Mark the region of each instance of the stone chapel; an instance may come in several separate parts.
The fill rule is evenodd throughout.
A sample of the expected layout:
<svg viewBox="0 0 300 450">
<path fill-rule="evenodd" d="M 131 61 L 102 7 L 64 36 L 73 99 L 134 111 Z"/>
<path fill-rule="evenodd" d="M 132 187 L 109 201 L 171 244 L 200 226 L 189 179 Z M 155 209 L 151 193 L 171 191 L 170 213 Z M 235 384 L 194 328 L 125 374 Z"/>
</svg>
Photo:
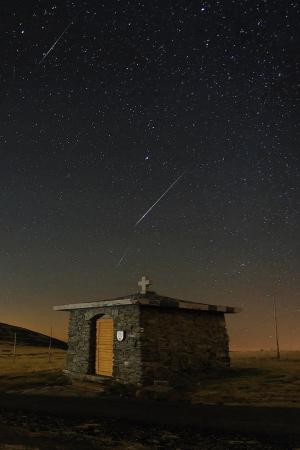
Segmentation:
<svg viewBox="0 0 300 450">
<path fill-rule="evenodd" d="M 106 377 L 125 384 L 146 385 L 161 382 L 172 384 L 186 377 L 196 377 L 206 368 L 225 367 L 230 365 L 229 352 L 229 344 L 224 315 L 240 312 L 240 308 L 213 305 L 176 299 L 160 295 L 148 289 L 150 282 L 144 275 L 139 283 L 140 289 L 138 293 L 112 299 L 65 305 L 52 307 L 57 311 L 66 311 L 70 312 L 69 325 L 69 335 L 66 373 L 81 378 L 95 379 Z"/>
</svg>

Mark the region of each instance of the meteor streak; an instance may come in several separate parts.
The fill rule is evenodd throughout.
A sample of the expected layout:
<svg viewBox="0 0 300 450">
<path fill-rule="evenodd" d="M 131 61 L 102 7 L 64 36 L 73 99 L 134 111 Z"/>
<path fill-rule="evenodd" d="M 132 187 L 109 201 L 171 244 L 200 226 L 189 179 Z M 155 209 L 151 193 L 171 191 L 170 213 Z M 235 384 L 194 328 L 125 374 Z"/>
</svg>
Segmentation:
<svg viewBox="0 0 300 450">
<path fill-rule="evenodd" d="M 74 22 L 78 15 L 73 19 L 72 20 L 63 31 L 52 45 L 47 52 L 43 54 L 43 56 L 39 62 L 38 64 L 41 64 L 54 49 L 55 47 L 61 39 L 66 32 L 67 32 L 70 27 Z"/>
<path fill-rule="evenodd" d="M 162 199 L 175 185 L 184 175 L 185 173 L 184 171 L 166 190 L 156 201 L 140 218 L 135 224 L 134 227 L 135 227 L 140 224 L 143 220 L 149 213 Z"/>
<path fill-rule="evenodd" d="M 197 167 L 198 166 L 194 167 L 195 168 L 191 169 L 186 168 L 182 174 L 177 178 L 171 184 L 155 202 L 138 220 L 133 227 L 133 235 L 136 231 L 136 228 L 145 218 L 151 211 L 163 198 L 180 180 L 187 172 L 192 173 Z M 116 265 L 116 267 L 118 267 L 122 264 L 129 252 L 129 250 L 133 247 L 129 246 L 131 247 L 127 247 Z M 200 165 L 202 167 L 207 167 L 212 164 L 216 164 L 222 162 L 224 162 L 225 158 L 224 155 L 222 158 L 218 160 L 210 161 L 205 162 Z"/>
</svg>

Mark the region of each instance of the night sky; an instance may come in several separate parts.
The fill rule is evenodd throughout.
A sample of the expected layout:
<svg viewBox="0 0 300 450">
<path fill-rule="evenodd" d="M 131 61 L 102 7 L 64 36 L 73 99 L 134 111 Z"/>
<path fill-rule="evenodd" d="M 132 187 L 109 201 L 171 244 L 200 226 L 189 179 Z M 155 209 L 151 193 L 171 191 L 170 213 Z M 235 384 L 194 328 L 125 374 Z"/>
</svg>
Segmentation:
<svg viewBox="0 0 300 450">
<path fill-rule="evenodd" d="M 122 1 L 11 0 L 1 2 L 0 193 L 0 320 L 48 333 L 52 324 L 56 337 L 66 337 L 68 314 L 51 312 L 52 305 L 121 296 L 137 291 L 137 280 L 145 273 L 153 282 L 152 289 L 162 294 L 190 300 L 243 307 L 243 312 L 227 318 L 232 348 L 275 348 L 272 304 L 274 294 L 278 304 L 280 340 L 283 348 L 300 349 L 299 248 L 299 182 L 300 44 L 299 34 L 300 8 L 298 2 L 289 0 L 163 1 Z M 179 176 L 178 181 L 136 227 L 137 222 Z"/>
</svg>

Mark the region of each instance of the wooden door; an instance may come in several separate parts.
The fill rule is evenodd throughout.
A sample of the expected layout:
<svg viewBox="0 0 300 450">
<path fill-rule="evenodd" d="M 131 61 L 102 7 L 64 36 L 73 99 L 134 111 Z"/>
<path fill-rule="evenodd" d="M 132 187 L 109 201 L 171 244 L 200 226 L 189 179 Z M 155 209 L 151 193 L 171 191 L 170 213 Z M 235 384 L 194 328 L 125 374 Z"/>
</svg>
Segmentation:
<svg viewBox="0 0 300 450">
<path fill-rule="evenodd" d="M 113 319 L 109 318 L 98 318 L 96 324 L 96 363 L 95 372 L 97 375 L 112 376 L 113 372 L 113 334 L 114 336 L 113 327 Z"/>
</svg>

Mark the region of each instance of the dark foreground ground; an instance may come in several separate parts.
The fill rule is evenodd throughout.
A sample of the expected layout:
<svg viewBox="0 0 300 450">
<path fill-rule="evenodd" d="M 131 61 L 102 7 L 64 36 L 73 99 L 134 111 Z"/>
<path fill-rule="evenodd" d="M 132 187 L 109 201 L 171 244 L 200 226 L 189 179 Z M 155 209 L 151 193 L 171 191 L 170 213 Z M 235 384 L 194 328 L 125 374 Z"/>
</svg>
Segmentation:
<svg viewBox="0 0 300 450">
<path fill-rule="evenodd" d="M 143 425 L 126 421 L 107 420 L 68 420 L 51 416 L 40 416 L 25 414 L 13 415 L 3 412 L 0 417 L 2 425 L 0 425 L 0 450 L 94 450 L 98 449 L 125 450 L 193 450 L 199 449 L 208 450 L 212 449 L 221 450 L 273 450 L 294 449 L 293 444 L 278 440 L 260 439 L 253 436 L 246 436 L 238 434 L 224 434 L 199 432 L 193 428 L 185 427 L 181 428 L 166 426 Z"/>
<path fill-rule="evenodd" d="M 183 403 L 170 403 L 111 397 L 93 398 L 35 396 L 12 394 L 0 394 L 0 450 L 60 450 L 64 449 L 83 450 L 105 449 L 120 450 L 193 450 L 199 449 L 236 450 L 283 450 L 300 449 L 300 411 L 296 408 L 269 408 L 241 406 L 237 407 L 210 405 L 187 405 Z"/>
<path fill-rule="evenodd" d="M 128 395 L 127 390 L 119 387 L 71 380 L 60 372 L 65 367 L 65 351 L 53 351 L 50 363 L 48 359 L 48 349 L 20 347 L 15 361 L 10 355 L 10 349 L 0 345 L 0 450 L 100 450 L 104 449 L 119 450 L 286 450 L 300 450 L 300 352 L 287 352 L 279 362 L 273 355 L 265 352 L 232 353 L 232 369 L 222 373 L 200 374 L 198 382 L 193 384 L 189 383 L 171 390 L 161 385 Z"/>
</svg>

